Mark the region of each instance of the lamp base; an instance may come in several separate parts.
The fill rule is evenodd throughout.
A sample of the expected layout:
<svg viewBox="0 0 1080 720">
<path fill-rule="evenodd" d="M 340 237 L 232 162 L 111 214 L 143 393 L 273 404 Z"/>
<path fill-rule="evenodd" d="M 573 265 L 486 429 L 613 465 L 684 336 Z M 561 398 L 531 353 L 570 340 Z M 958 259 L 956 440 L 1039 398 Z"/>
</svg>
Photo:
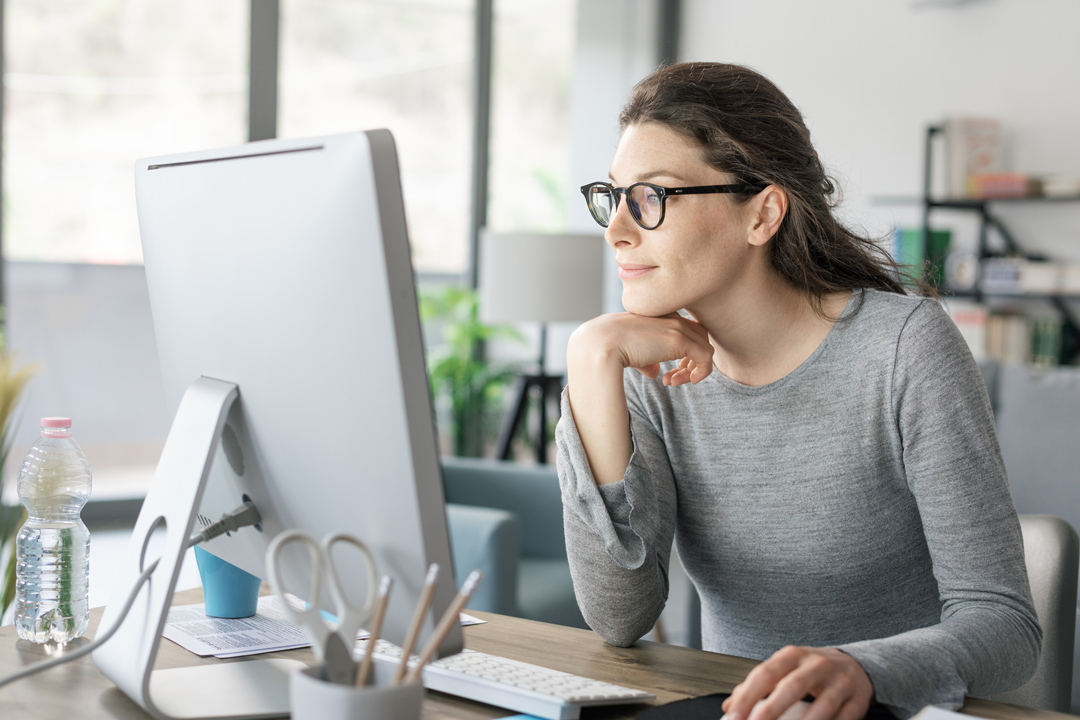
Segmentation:
<svg viewBox="0 0 1080 720">
<path fill-rule="evenodd" d="M 539 419 L 540 425 L 536 446 L 537 452 L 537 461 L 542 464 L 547 463 L 548 434 L 547 429 L 547 402 L 550 397 L 555 397 L 557 417 L 562 415 L 559 403 L 563 385 L 563 375 L 552 376 L 541 372 L 536 374 L 523 374 L 519 375 L 515 392 L 516 397 L 512 411 L 501 429 L 497 457 L 503 460 L 509 459 L 511 454 L 511 445 L 518 428 L 524 420 L 530 391 L 534 387 L 539 389 L 540 393 Z"/>
</svg>

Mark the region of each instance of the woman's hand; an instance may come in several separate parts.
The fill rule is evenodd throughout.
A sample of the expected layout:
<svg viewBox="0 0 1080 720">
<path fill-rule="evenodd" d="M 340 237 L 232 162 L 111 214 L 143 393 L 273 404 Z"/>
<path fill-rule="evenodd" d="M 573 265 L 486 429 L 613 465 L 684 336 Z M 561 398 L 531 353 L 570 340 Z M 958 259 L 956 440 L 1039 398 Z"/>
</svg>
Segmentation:
<svg viewBox="0 0 1080 720">
<path fill-rule="evenodd" d="M 788 646 L 783 648 L 751 671 L 743 682 L 737 686 L 723 705 L 727 720 L 775 720 L 792 705 L 809 695 L 815 699 L 801 720 L 858 720 L 864 716 L 874 696 L 873 686 L 868 675 L 855 659 L 838 649 Z M 763 700 L 756 710 L 754 705 Z"/>
<path fill-rule="evenodd" d="M 633 451 L 628 409 L 623 384 L 623 372 L 626 367 L 636 368 L 652 379 L 658 376 L 661 362 L 678 360 L 681 364 L 664 375 L 663 382 L 670 385 L 699 382 L 711 373 L 713 350 L 704 327 L 696 322 L 674 314 L 660 318 L 618 313 L 602 316 L 581 325 L 570 338 L 567 359 L 568 392 L 574 420 L 595 481 L 601 485 L 616 482 L 623 477 Z"/>
<path fill-rule="evenodd" d="M 582 325 L 574 334 L 569 349 L 568 365 L 579 359 L 583 360 L 605 358 L 620 370 L 628 367 L 635 368 L 650 378 L 657 378 L 661 362 L 679 360 L 679 366 L 663 375 L 664 385 L 679 385 L 699 382 L 711 373 L 713 350 L 706 330 L 701 324 L 674 313 L 661 317 L 649 317 L 625 313 L 615 313 L 600 316 Z"/>
</svg>

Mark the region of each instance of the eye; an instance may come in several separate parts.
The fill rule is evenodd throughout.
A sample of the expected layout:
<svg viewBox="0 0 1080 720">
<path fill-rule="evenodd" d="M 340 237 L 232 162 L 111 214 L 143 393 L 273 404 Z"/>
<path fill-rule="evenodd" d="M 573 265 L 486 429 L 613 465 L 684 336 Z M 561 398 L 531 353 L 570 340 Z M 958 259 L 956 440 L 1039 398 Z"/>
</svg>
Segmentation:
<svg viewBox="0 0 1080 720">
<path fill-rule="evenodd" d="M 649 210 L 659 208 L 661 201 L 660 195 L 654 190 L 646 186 L 642 186 L 643 203 Z"/>
</svg>

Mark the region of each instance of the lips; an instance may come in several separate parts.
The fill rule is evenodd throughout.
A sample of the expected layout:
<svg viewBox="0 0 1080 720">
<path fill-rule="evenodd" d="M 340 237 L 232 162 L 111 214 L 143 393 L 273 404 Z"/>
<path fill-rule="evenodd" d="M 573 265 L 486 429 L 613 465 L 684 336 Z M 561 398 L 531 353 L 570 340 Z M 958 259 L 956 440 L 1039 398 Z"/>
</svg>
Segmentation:
<svg viewBox="0 0 1080 720">
<path fill-rule="evenodd" d="M 626 263 L 619 263 L 619 267 L 618 274 L 621 279 L 628 280 L 638 278 L 657 268 L 655 266 L 651 266 Z"/>
</svg>

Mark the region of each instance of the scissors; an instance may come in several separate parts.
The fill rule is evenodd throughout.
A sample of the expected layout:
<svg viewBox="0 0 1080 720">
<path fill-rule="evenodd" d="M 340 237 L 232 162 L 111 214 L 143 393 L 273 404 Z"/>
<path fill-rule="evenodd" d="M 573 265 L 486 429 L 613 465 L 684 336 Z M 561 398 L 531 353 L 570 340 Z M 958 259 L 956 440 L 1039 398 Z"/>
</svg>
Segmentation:
<svg viewBox="0 0 1080 720">
<path fill-rule="evenodd" d="M 378 583 L 375 559 L 368 547 L 356 537 L 343 532 L 327 535 L 320 544 L 305 530 L 293 529 L 278 534 L 269 545 L 267 552 L 269 580 L 276 594 L 281 600 L 286 616 L 293 622 L 304 629 L 311 640 L 316 659 L 323 665 L 323 679 L 335 683 L 350 685 L 354 684 L 356 669 L 352 651 L 358 630 L 370 619 L 375 603 Z M 299 610 L 289 604 L 286 598 L 279 567 L 282 549 L 293 542 L 305 545 L 312 563 L 311 581 L 307 609 Z M 339 575 L 331 554 L 332 546 L 340 542 L 348 543 L 360 550 L 365 559 L 367 570 L 367 594 L 364 605 L 358 608 L 350 604 L 342 588 Z M 334 630 L 323 621 L 320 610 L 323 572 L 328 572 L 330 590 L 336 609 L 338 624 Z"/>
</svg>

